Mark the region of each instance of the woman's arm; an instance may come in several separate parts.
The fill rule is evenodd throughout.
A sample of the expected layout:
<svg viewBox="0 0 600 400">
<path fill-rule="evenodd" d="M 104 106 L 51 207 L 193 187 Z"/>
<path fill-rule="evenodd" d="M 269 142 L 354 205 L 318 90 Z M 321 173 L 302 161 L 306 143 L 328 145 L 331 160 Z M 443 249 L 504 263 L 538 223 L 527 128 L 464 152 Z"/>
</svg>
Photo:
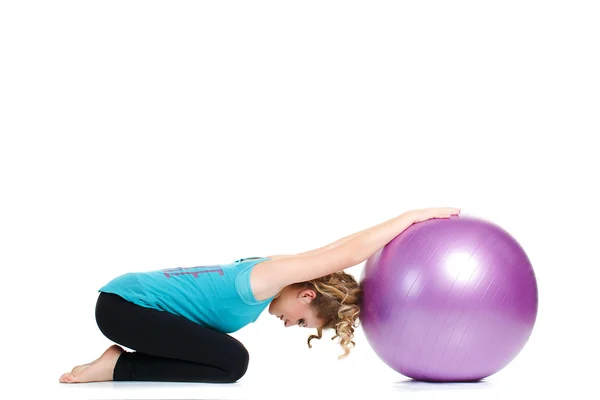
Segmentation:
<svg viewBox="0 0 600 400">
<path fill-rule="evenodd" d="M 330 250 L 346 242 L 360 234 L 361 234 L 369 229 L 366 229 L 347 236 L 329 244 L 325 246 L 312 250 L 290 255 L 276 255 L 266 257 L 268 258 L 275 259 L 290 258 L 288 257 L 311 255 L 321 253 L 325 251 Z"/>
<path fill-rule="evenodd" d="M 278 287 L 284 287 L 290 284 L 318 278 L 356 265 L 364 261 L 374 254 L 415 222 L 419 222 L 433 218 L 448 218 L 461 212 L 456 208 L 433 208 L 427 209 L 410 211 L 351 236 L 346 241 L 335 247 L 316 253 L 292 256 L 281 259 L 276 259 L 262 263 L 262 273 Z"/>
<path fill-rule="evenodd" d="M 380 232 L 387 229 L 388 226 L 392 226 L 392 233 L 397 232 L 394 236 L 386 242 L 381 247 L 385 246 L 392 239 L 413 223 L 423 221 L 432 218 L 444 218 L 450 215 L 455 215 L 459 213 L 461 209 L 448 207 L 446 208 L 433 208 L 421 209 L 409 211 L 397 217 L 374 226 L 347 236 L 325 246 L 312 250 L 300 253 L 289 255 L 274 255 L 266 257 L 273 259 L 281 259 L 299 256 L 303 256 L 319 254 L 338 247 L 343 244 L 357 237 L 368 233 L 373 234 L 373 232 Z M 408 214 L 413 221 L 408 225 L 403 227 L 400 231 L 394 226 L 399 218 L 405 219 Z"/>
<path fill-rule="evenodd" d="M 347 251 L 353 252 L 357 258 L 357 264 L 366 260 L 386 245 L 402 232 L 414 223 L 425 221 L 430 219 L 449 218 L 453 215 L 457 215 L 461 212 L 459 208 L 444 207 L 446 208 L 433 208 L 421 209 L 409 211 L 397 217 L 384 222 L 363 232 L 347 242 Z"/>
</svg>

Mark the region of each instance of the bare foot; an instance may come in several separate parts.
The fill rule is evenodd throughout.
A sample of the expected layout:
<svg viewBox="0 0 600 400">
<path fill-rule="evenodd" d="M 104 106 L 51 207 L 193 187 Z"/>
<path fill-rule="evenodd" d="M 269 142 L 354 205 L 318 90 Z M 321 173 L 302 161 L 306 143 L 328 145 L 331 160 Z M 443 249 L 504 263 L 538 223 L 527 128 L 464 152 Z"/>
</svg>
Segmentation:
<svg viewBox="0 0 600 400">
<path fill-rule="evenodd" d="M 115 365 L 120 355 L 125 350 L 117 345 L 112 345 L 97 359 L 90 363 L 81 365 L 74 367 L 72 371 L 64 374 L 59 378 L 59 382 L 66 383 L 99 382 L 104 381 L 111 381 L 113 377 L 113 373 Z"/>
</svg>

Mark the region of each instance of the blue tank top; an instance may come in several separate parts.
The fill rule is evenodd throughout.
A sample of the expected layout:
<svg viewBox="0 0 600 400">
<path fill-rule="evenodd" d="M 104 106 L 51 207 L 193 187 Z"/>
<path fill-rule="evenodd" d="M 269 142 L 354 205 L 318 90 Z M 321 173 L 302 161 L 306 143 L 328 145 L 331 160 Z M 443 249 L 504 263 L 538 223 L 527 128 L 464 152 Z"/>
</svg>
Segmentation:
<svg viewBox="0 0 600 400">
<path fill-rule="evenodd" d="M 114 279 L 102 287 L 97 291 L 116 294 L 137 305 L 171 313 L 182 316 L 201 325 L 225 333 L 235 332 L 250 323 L 254 322 L 275 296 L 259 301 L 254 297 L 250 283 L 250 274 L 253 267 L 257 264 L 268 259 L 255 257 L 240 259 L 230 264 L 166 269 L 147 272 L 139 272 L 127 273 Z"/>
</svg>

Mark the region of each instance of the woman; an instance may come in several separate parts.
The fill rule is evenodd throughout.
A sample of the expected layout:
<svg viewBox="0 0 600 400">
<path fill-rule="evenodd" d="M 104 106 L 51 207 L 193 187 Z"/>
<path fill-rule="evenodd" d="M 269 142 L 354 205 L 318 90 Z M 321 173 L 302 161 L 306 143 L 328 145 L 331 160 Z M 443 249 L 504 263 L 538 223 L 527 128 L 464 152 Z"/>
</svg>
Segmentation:
<svg viewBox="0 0 600 400">
<path fill-rule="evenodd" d="M 94 362 L 77 366 L 58 380 L 65 383 L 109 381 L 161 381 L 226 383 L 235 382 L 246 373 L 250 354 L 239 341 L 227 334 L 255 321 L 267 305 L 269 313 L 283 321 L 284 327 L 297 326 L 317 329 L 317 335 L 311 335 L 308 340 L 322 337 L 323 329 L 334 329 L 344 353 L 340 358 L 346 357 L 349 353 L 360 309 L 360 290 L 357 281 L 343 270 L 363 262 L 412 224 L 434 218 L 448 218 L 461 212 L 456 208 L 429 208 L 409 211 L 373 227 L 346 237 L 322 248 L 294 255 L 279 255 L 262 258 L 245 258 L 230 264 L 130 273 L 118 277 L 101 288 L 96 307 L 96 319 L 101 332 L 110 340 L 137 351 L 129 352 L 117 345 L 112 345 Z"/>
</svg>

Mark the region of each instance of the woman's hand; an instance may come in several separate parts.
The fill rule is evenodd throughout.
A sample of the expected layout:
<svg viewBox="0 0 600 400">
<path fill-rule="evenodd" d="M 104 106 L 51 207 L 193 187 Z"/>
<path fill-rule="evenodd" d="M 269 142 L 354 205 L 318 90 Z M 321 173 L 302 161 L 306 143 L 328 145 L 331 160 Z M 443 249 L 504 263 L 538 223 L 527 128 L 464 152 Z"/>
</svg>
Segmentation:
<svg viewBox="0 0 600 400">
<path fill-rule="evenodd" d="M 430 208 L 413 210 L 407 212 L 412 218 L 415 223 L 425 221 L 430 219 L 445 218 L 449 218 L 453 215 L 457 215 L 461 212 L 459 208 L 446 207 L 442 208 Z"/>
</svg>

